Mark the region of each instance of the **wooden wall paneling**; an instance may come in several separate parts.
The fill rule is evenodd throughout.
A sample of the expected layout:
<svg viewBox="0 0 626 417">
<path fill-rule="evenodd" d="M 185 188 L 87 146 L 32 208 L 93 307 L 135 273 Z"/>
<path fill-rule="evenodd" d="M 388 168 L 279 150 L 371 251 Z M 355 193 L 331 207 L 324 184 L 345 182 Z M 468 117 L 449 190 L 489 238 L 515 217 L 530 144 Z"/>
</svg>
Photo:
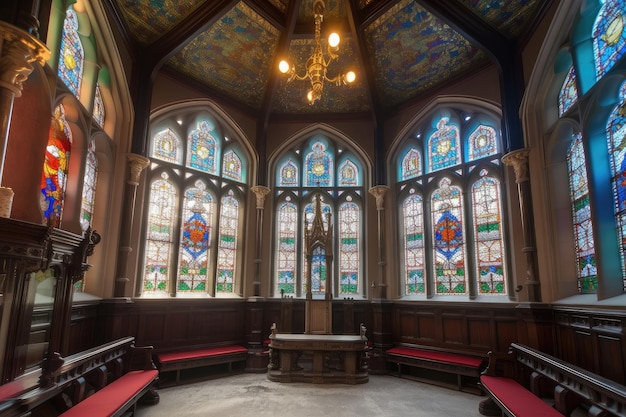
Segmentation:
<svg viewBox="0 0 626 417">
<path fill-rule="evenodd" d="M 486 353 L 491 349 L 490 340 L 490 327 L 491 319 L 486 319 L 483 317 L 478 316 L 473 312 L 467 319 L 468 343 L 472 348 Z"/>
<path fill-rule="evenodd" d="M 626 373 L 624 352 L 624 319 L 619 318 L 599 317 L 595 315 L 592 319 L 592 330 L 596 347 L 595 366 L 594 368 L 595 372 L 621 384 L 626 383 Z"/>
<path fill-rule="evenodd" d="M 159 313 L 153 313 L 151 317 L 158 317 L 158 320 L 150 319 L 150 322 L 160 320 L 163 322 L 163 338 L 160 344 L 166 343 L 175 346 L 186 343 L 190 339 L 201 338 L 204 333 L 204 326 L 197 326 L 198 321 L 206 324 L 211 319 L 216 320 L 216 317 L 204 318 L 200 319 L 189 309 L 183 309 L 182 311 L 175 309 L 169 309 Z"/>
<path fill-rule="evenodd" d="M 87 304 L 73 305 L 70 324 L 68 351 L 69 354 L 73 354 L 103 343 L 99 339 L 101 335 L 97 332 L 98 312 L 98 302 Z"/>
<path fill-rule="evenodd" d="M 401 309 L 394 315 L 397 319 L 393 321 L 397 324 L 401 336 L 399 340 L 405 343 L 413 343 L 416 338 L 418 333 L 416 316 L 414 312 L 407 309 Z"/>
<path fill-rule="evenodd" d="M 458 314 L 443 313 L 441 316 L 441 324 L 442 340 L 443 344 L 462 345 L 468 345 L 466 321 L 462 314 Z"/>
<path fill-rule="evenodd" d="M 433 311 L 418 311 L 415 315 L 416 327 L 415 325 L 416 333 L 416 342 L 430 344 L 437 342 L 438 338 L 438 335 L 440 328 L 437 324 L 437 318 Z"/>
</svg>

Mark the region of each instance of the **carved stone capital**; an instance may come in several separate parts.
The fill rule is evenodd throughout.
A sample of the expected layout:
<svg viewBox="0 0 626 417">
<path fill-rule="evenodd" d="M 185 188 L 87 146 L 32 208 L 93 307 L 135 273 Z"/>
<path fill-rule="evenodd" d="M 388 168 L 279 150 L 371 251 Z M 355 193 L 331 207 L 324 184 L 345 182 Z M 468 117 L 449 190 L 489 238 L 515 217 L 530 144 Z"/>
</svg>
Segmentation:
<svg viewBox="0 0 626 417">
<path fill-rule="evenodd" d="M 264 208 L 265 200 L 266 195 L 270 193 L 271 190 L 267 187 L 258 185 L 250 188 L 250 191 L 254 193 L 256 197 L 256 208 L 258 209 L 262 209 Z"/>
<path fill-rule="evenodd" d="M 142 170 L 146 168 L 149 164 L 149 159 L 143 156 L 135 154 L 127 154 L 127 160 L 129 168 L 129 176 L 127 182 L 128 184 L 136 186 L 139 184 L 139 180 Z"/>
<path fill-rule="evenodd" d="M 512 166 L 514 168 L 516 179 L 516 183 L 524 182 L 529 180 L 528 171 L 528 158 L 530 153 L 530 149 L 522 149 L 514 151 L 507 154 L 502 157 L 502 162 L 508 166 Z"/>
<path fill-rule="evenodd" d="M 378 185 L 373 187 L 368 190 L 370 194 L 374 196 L 376 200 L 376 204 L 377 210 L 383 210 L 384 208 L 384 197 L 387 192 L 387 191 L 391 188 L 385 185 Z"/>
<path fill-rule="evenodd" d="M 5 22 L 0 21 L 0 87 L 5 88 L 13 92 L 17 98 L 22 94 L 23 84 L 28 78 L 34 69 L 32 63 L 36 62 L 42 66 L 50 56 L 50 52 L 46 46 L 39 40 L 31 35 L 27 32 L 20 29 Z"/>
</svg>

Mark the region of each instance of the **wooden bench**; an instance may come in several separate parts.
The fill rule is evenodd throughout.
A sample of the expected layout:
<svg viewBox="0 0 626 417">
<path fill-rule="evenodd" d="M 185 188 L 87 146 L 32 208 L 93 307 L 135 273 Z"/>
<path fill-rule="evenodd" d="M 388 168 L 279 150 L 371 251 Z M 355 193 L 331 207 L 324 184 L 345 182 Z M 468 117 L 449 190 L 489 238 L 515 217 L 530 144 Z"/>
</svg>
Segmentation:
<svg viewBox="0 0 626 417">
<path fill-rule="evenodd" d="M 248 356 L 248 349 L 242 346 L 236 345 L 228 345 L 226 346 L 215 346 L 158 353 L 155 358 L 161 377 L 159 384 L 161 386 L 170 385 L 169 380 L 163 375 L 167 372 L 175 371 L 175 377 L 174 384 L 178 384 L 181 379 L 181 371 L 184 370 L 224 364 L 228 365 L 227 371 L 230 375 L 233 371 L 233 364 L 246 361 Z M 199 378 L 191 378 L 192 381 Z M 245 365 L 240 369 L 244 369 Z"/>
<path fill-rule="evenodd" d="M 159 396 L 152 388 L 158 377 L 158 372 L 152 361 L 151 347 L 140 348 L 134 347 L 134 338 L 126 337 L 64 358 L 55 353 L 45 362 L 41 370 L 2 386 L 2 390 L 12 396 L 0 398 L 0 408 L 3 417 L 39 415 L 88 416 L 93 415 L 120 416 L 129 411 L 133 412 L 138 401 L 143 398 L 148 403 L 158 403 Z M 32 385 L 33 375 L 39 375 L 38 381 Z M 25 381 L 31 381 L 30 387 L 23 386 Z"/>
<path fill-rule="evenodd" d="M 626 416 L 626 387 L 549 355 L 520 344 L 512 343 L 508 355 L 491 354 L 488 367 L 480 378 L 480 384 L 489 398 L 481 403 L 479 409 L 481 414 L 490 416 L 501 415 L 512 417 L 556 417 L 569 416 L 577 409 L 586 410 L 588 417 Z"/>
<path fill-rule="evenodd" d="M 483 394 L 478 386 L 478 380 L 486 362 L 486 358 L 475 354 L 426 346 L 402 344 L 385 351 L 385 358 L 388 363 L 394 363 L 397 367 L 397 374 L 400 378 L 403 374 L 403 364 L 410 367 L 427 369 L 456 375 L 456 383 L 451 383 L 435 378 L 426 378 L 422 376 L 411 375 L 410 377 L 420 381 L 452 388 L 476 394 Z"/>
</svg>

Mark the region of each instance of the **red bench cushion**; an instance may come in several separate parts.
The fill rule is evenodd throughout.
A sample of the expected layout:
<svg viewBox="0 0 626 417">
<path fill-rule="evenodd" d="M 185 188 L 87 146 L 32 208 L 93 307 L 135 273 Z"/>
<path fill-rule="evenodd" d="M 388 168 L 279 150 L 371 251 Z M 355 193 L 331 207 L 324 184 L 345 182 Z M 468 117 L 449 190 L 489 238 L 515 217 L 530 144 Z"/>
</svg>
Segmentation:
<svg viewBox="0 0 626 417">
<path fill-rule="evenodd" d="M 143 371 L 131 371 L 111 383 L 63 413 L 61 417 L 109 416 L 113 415 L 115 412 L 144 388 L 157 378 L 158 374 L 158 370 L 147 370 Z"/>
<path fill-rule="evenodd" d="M 391 354 L 417 358 L 462 365 L 476 368 L 480 368 L 483 362 L 481 358 L 450 353 L 405 347 L 395 347 L 386 351 L 387 354 Z"/>
<path fill-rule="evenodd" d="M 516 416 L 539 417 L 562 417 L 564 416 L 551 406 L 512 379 L 500 377 L 496 377 L 484 375 L 480 377 L 481 383 L 493 393 Z"/>
<path fill-rule="evenodd" d="M 237 353 L 244 353 L 248 351 L 247 348 L 240 346 L 226 346 L 222 347 L 219 347 L 195 350 L 164 353 L 158 355 L 158 360 L 162 363 L 174 362 L 221 355 Z"/>
</svg>

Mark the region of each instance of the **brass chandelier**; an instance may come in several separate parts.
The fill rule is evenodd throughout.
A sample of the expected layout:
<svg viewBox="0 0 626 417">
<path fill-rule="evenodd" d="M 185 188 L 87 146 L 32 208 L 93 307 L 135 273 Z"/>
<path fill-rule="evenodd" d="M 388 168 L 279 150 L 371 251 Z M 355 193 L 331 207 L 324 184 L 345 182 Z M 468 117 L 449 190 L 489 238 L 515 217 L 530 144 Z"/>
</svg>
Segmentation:
<svg viewBox="0 0 626 417">
<path fill-rule="evenodd" d="M 329 36 L 327 44 L 327 51 L 328 59 L 325 58 L 321 43 L 321 24 L 325 7 L 324 0 L 315 0 L 313 7 L 315 18 L 315 45 L 313 53 L 306 62 L 306 73 L 301 76 L 296 73 L 296 68 L 283 59 L 279 64 L 279 69 L 281 73 L 289 75 L 288 82 L 295 80 L 310 80 L 311 88 L 307 93 L 307 101 L 311 104 L 320 99 L 322 94 L 324 81 L 341 85 L 345 85 L 354 81 L 356 77 L 355 73 L 352 71 L 329 78 L 327 75 L 327 69 L 330 64 L 338 58 L 337 52 L 339 47 L 340 39 L 339 35 L 333 32 Z"/>
</svg>

